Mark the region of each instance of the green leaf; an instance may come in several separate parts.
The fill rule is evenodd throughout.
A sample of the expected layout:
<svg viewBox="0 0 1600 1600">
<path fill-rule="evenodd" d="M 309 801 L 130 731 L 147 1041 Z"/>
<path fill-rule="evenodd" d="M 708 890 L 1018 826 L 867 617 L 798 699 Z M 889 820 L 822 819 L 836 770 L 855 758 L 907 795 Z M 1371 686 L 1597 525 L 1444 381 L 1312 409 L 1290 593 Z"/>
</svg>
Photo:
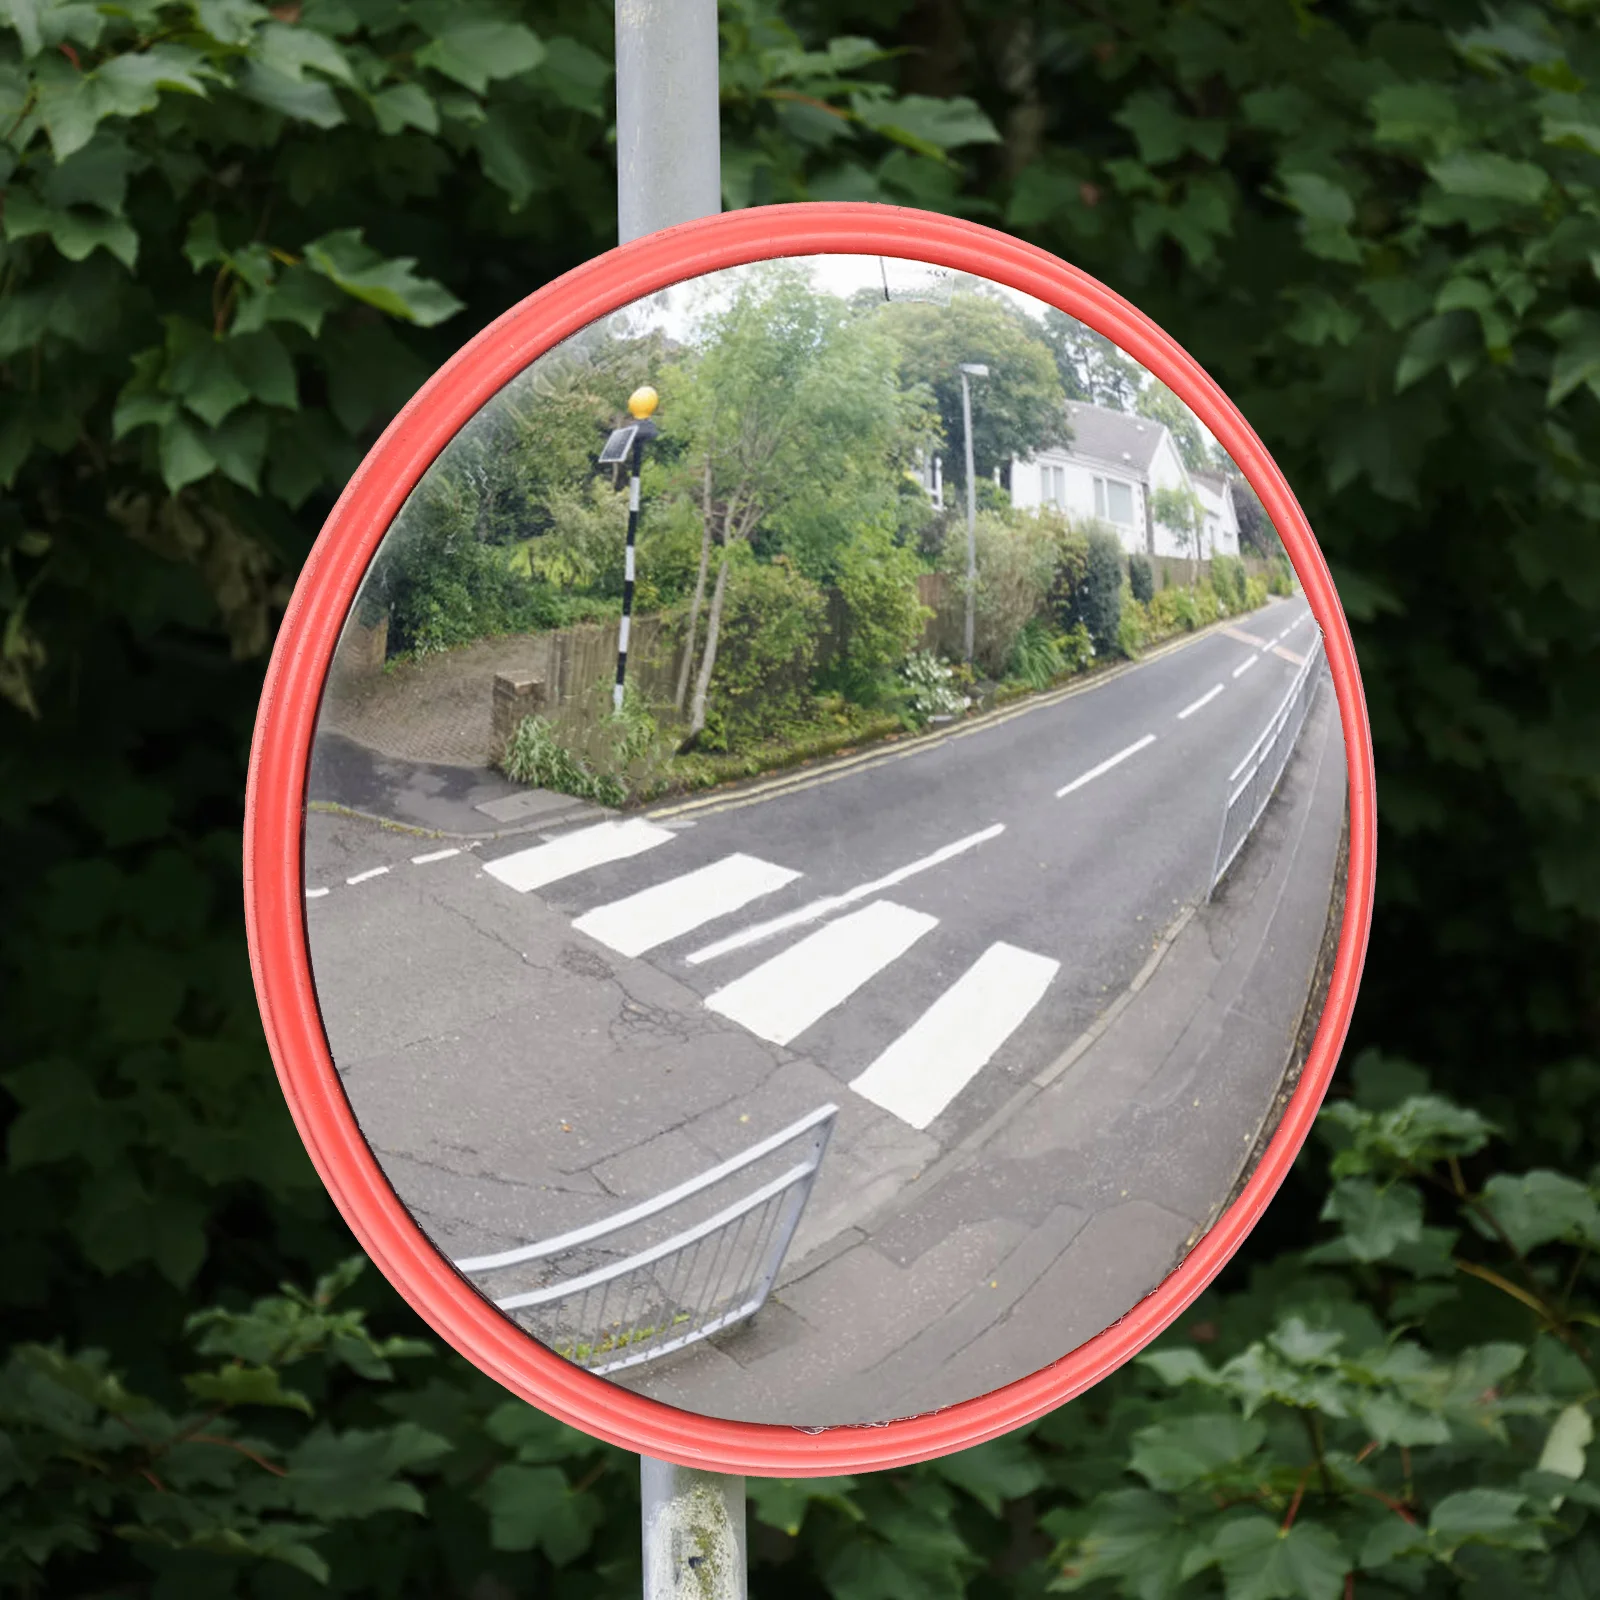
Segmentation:
<svg viewBox="0 0 1600 1600">
<path fill-rule="evenodd" d="M 424 326 L 433 326 L 462 310 L 462 303 L 435 281 L 417 277 L 412 271 L 414 258 L 385 259 L 365 244 L 360 229 L 349 229 L 325 235 L 305 246 L 306 263 L 351 296 L 391 315 Z"/>
<path fill-rule="evenodd" d="M 162 478 L 169 492 L 175 494 L 187 485 L 208 476 L 215 468 L 216 462 L 206 447 L 198 430 L 181 416 L 175 415 L 161 426 L 159 453 Z"/>
<path fill-rule="evenodd" d="M 390 86 L 373 95 L 369 102 L 380 133 L 393 136 L 409 126 L 428 134 L 437 134 L 440 124 L 438 110 L 434 101 L 418 84 L 408 83 Z"/>
<path fill-rule="evenodd" d="M 1140 1600 L 1169 1600 L 1191 1573 L 1191 1558 L 1206 1563 L 1211 1552 L 1179 1515 L 1172 1499 L 1142 1488 L 1102 1494 L 1094 1501 L 1089 1525 L 1082 1538 L 1071 1545 L 1063 1566 L 1063 1580 L 1054 1586 L 1070 1591 L 1107 1578 L 1122 1578 L 1121 1591 Z"/>
<path fill-rule="evenodd" d="M 285 1458 L 290 1474 L 291 1501 L 299 1511 L 325 1519 L 362 1518 L 385 1510 L 401 1510 L 421 1515 L 426 1505 L 416 1487 L 398 1477 L 401 1473 L 432 1464 L 451 1452 L 449 1441 L 408 1421 L 385 1429 L 352 1429 L 340 1432 L 321 1426 L 305 1437 Z"/>
<path fill-rule="evenodd" d="M 1228 1411 L 1195 1414 L 1144 1428 L 1135 1433 L 1128 1465 L 1154 1489 L 1172 1493 L 1197 1486 L 1221 1470 L 1246 1460 L 1260 1449 L 1265 1439 L 1265 1427 L 1259 1422 Z"/>
<path fill-rule="evenodd" d="M 183 318 L 172 318 L 168 324 L 167 346 L 168 362 L 161 387 L 178 398 L 205 423 L 214 427 L 251 398 L 251 390 L 237 372 L 226 343 Z"/>
<path fill-rule="evenodd" d="M 1424 1211 L 1420 1194 L 1410 1184 L 1394 1183 L 1382 1187 L 1367 1178 L 1352 1178 L 1337 1182 L 1325 1201 L 1321 1220 L 1341 1223 L 1341 1241 L 1357 1260 L 1371 1262 L 1389 1258 L 1400 1246 L 1421 1241 Z"/>
<path fill-rule="evenodd" d="M 906 147 L 933 157 L 943 157 L 948 151 L 973 145 L 1001 142 L 999 133 L 974 101 L 963 97 L 943 99 L 912 95 L 889 99 L 857 94 L 852 101 L 853 109 L 864 125 Z"/>
<path fill-rule="evenodd" d="M 1024 1435 L 1014 1433 L 955 1454 L 937 1458 L 936 1470 L 939 1476 L 963 1489 L 994 1515 L 999 1516 L 1003 1502 L 1016 1500 L 1033 1491 L 1044 1481 L 1044 1469 L 1038 1457 L 1029 1449 Z"/>
<path fill-rule="evenodd" d="M 1521 205 L 1536 205 L 1543 199 L 1550 187 L 1550 178 L 1543 168 L 1487 150 L 1461 150 L 1428 164 L 1427 170 L 1442 190 L 1449 194 L 1469 199 L 1501 201 Z"/>
<path fill-rule="evenodd" d="M 1600 1206 L 1590 1188 L 1574 1179 L 1549 1170 L 1537 1170 L 1520 1175 L 1496 1174 L 1486 1185 L 1481 1197 L 1517 1249 L 1525 1252 L 1556 1240 L 1600 1251 Z"/>
<path fill-rule="evenodd" d="M 1427 145 L 1442 149 L 1455 142 L 1460 132 L 1459 115 L 1455 96 L 1441 84 L 1423 83 L 1389 84 L 1372 95 L 1369 105 L 1374 122 L 1374 139 L 1381 143 Z"/>
<path fill-rule="evenodd" d="M 250 60 L 239 83 L 240 91 L 250 99 L 295 121 L 302 121 L 324 129 L 338 126 L 347 119 L 331 87 L 324 82 L 295 75 L 258 60 Z"/>
<path fill-rule="evenodd" d="M 1545 1538 L 1523 1495 L 1495 1488 L 1473 1488 L 1450 1494 L 1437 1504 L 1429 1521 L 1429 1534 L 1436 1547 L 1449 1554 L 1466 1544 L 1482 1544 L 1512 1549 L 1536 1550 L 1545 1548 Z"/>
<path fill-rule="evenodd" d="M 535 68 L 544 58 L 545 48 L 539 37 L 522 25 L 509 22 L 464 18 L 449 23 L 433 40 L 416 53 L 417 65 L 435 70 L 481 95 L 492 81 L 518 76 Z"/>
<path fill-rule="evenodd" d="M 230 365 L 248 392 L 263 403 L 294 409 L 298 400 L 293 363 L 278 337 L 269 331 L 237 334 L 226 341 L 223 347 Z"/>
<path fill-rule="evenodd" d="M 281 272 L 271 284 L 243 295 L 233 320 L 232 330 L 236 336 L 257 332 L 273 322 L 292 323 L 303 328 L 314 338 L 320 336 L 323 322 L 328 313 L 346 303 L 339 289 L 326 277 L 306 265 L 296 264 Z"/>
<path fill-rule="evenodd" d="M 481 1495 L 490 1517 L 490 1542 L 494 1549 L 505 1551 L 543 1550 L 557 1566 L 566 1565 L 587 1550 L 601 1519 L 600 1508 L 592 1497 L 575 1494 L 558 1467 L 505 1464 L 493 1469 Z"/>
<path fill-rule="evenodd" d="M 86 205 L 114 215 L 122 213 L 129 176 L 143 164 L 138 156 L 124 141 L 113 138 L 102 132 L 87 145 L 65 160 L 57 162 L 39 178 L 39 192 L 47 205 L 58 209 Z"/>
<path fill-rule="evenodd" d="M 1252 1513 L 1226 1522 L 1212 1541 L 1211 1552 L 1223 1575 L 1228 1600 L 1342 1600 L 1346 1576 L 1353 1566 L 1334 1532 L 1303 1517 L 1286 1531 L 1270 1518 Z"/>
<path fill-rule="evenodd" d="M 220 43 L 236 47 L 249 45 L 257 26 L 269 17 L 270 11 L 251 0 L 194 0 L 193 9 L 201 28 Z"/>
<path fill-rule="evenodd" d="M 76 210 L 57 210 L 45 205 L 26 190 L 14 188 L 7 193 L 4 215 L 4 234 L 9 241 L 45 234 L 63 257 L 74 262 L 84 260 L 97 249 L 104 249 L 131 271 L 136 263 L 139 240 L 133 227 L 125 218 Z"/>
<path fill-rule="evenodd" d="M 1574 1403 L 1563 1408 L 1552 1424 L 1538 1462 L 1538 1471 L 1576 1480 L 1582 1478 L 1585 1470 L 1587 1448 L 1593 1441 L 1595 1434 L 1594 1424 L 1585 1405 Z"/>
<path fill-rule="evenodd" d="M 1600 396 L 1600 313 L 1575 306 L 1554 321 L 1549 330 L 1559 340 L 1545 403 L 1553 408 L 1579 387 L 1586 386 Z"/>
<path fill-rule="evenodd" d="M 849 1494 L 857 1480 L 848 1477 L 793 1480 L 751 1478 L 747 1480 L 750 1509 L 758 1520 L 793 1537 L 799 1536 L 810 1505 L 815 1502 L 831 1509 L 851 1520 L 860 1521 L 865 1515 Z"/>
<path fill-rule="evenodd" d="M 183 1381 L 190 1394 L 203 1403 L 222 1406 L 255 1405 L 298 1410 L 309 1416 L 313 1409 L 306 1396 L 297 1391 L 285 1389 L 279 1372 L 275 1368 L 234 1363 L 212 1371 L 186 1375 Z"/>
</svg>

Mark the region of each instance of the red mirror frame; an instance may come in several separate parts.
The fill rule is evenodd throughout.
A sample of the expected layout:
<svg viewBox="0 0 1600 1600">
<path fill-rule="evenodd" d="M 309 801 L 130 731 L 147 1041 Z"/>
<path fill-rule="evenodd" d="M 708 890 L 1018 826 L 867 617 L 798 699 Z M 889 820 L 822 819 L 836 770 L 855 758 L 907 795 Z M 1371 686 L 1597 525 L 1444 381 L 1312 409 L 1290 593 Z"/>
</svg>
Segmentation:
<svg viewBox="0 0 1600 1600">
<path fill-rule="evenodd" d="M 1375 861 L 1375 792 L 1369 728 L 1353 645 L 1327 566 L 1288 484 L 1245 419 L 1185 350 L 1120 296 L 1041 249 L 964 220 L 883 205 L 812 203 L 736 211 L 647 236 L 582 265 L 530 296 L 481 332 L 427 382 L 389 426 L 342 493 L 304 566 L 276 637 L 256 721 L 247 788 L 243 860 L 247 930 L 254 981 L 269 1048 L 298 1131 L 326 1188 L 367 1254 L 437 1334 L 515 1395 L 571 1425 L 619 1446 L 680 1464 L 739 1474 L 798 1477 L 887 1469 L 950 1453 L 1001 1436 L 1076 1397 L 1139 1352 L 1183 1312 L 1236 1251 L 1278 1189 L 1313 1125 L 1349 1026 L 1370 927 Z M 1162 380 L 1195 412 L 1242 470 L 1280 534 L 1324 638 L 1348 759 L 1349 840 L 1345 911 L 1323 1015 L 1295 1091 L 1258 1166 L 1234 1202 L 1174 1272 L 1120 1320 L 1044 1369 L 986 1395 L 907 1420 L 816 1429 L 715 1419 L 681 1411 L 591 1375 L 536 1343 L 492 1306 L 438 1253 L 402 1205 L 358 1129 L 325 1039 L 310 968 L 302 877 L 304 795 L 321 694 L 343 624 L 377 546 L 414 485 L 469 418 L 534 359 L 597 318 L 685 279 L 769 258 L 829 253 L 908 258 L 987 278 L 1058 308 L 1105 335 Z"/>
</svg>

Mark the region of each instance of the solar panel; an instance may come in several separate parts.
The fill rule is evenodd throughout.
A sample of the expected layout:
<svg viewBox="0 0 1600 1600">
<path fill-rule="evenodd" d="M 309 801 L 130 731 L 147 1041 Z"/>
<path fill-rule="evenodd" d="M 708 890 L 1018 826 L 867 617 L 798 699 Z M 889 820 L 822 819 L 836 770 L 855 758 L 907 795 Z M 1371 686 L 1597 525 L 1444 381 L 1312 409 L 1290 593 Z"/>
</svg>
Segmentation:
<svg viewBox="0 0 1600 1600">
<path fill-rule="evenodd" d="M 618 465 L 627 461 L 638 430 L 637 424 L 615 429 L 609 436 L 598 458 L 599 465 Z"/>
</svg>

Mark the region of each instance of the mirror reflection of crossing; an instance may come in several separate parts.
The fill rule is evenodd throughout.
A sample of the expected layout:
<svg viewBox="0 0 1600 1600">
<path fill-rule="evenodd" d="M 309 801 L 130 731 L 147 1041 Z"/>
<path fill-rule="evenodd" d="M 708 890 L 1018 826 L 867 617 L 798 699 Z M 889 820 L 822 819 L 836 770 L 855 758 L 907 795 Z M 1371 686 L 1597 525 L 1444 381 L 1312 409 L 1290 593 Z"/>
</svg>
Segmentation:
<svg viewBox="0 0 1600 1600">
<path fill-rule="evenodd" d="M 728 268 L 593 322 L 503 387 L 424 474 L 385 536 L 346 620 L 317 723 L 303 839 L 306 931 L 323 1028 L 360 1131 L 431 1245 L 525 1336 L 614 1383 L 693 1413 L 806 1427 L 883 1421 L 949 1406 L 1040 1370 L 1120 1318 L 1179 1264 L 1253 1170 L 1307 1056 L 1344 912 L 1346 751 L 1316 621 L 1262 504 L 1202 424 L 1136 362 L 1062 313 L 993 283 L 943 272 L 936 298 L 886 298 L 880 257 L 827 256 Z M 602 458 L 643 388 L 660 397 L 633 504 Z"/>
</svg>

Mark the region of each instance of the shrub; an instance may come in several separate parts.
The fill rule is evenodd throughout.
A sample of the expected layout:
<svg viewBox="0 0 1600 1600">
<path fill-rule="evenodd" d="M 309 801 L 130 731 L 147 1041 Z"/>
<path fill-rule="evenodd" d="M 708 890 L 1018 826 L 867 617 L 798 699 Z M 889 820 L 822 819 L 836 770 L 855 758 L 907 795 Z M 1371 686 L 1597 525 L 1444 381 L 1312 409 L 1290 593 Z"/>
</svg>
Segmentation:
<svg viewBox="0 0 1600 1600">
<path fill-rule="evenodd" d="M 1243 562 L 1237 556 L 1217 555 L 1212 558 L 1210 578 L 1211 586 L 1218 600 L 1228 612 L 1236 614 L 1246 609 L 1246 576 Z"/>
<path fill-rule="evenodd" d="M 1087 534 L 1081 577 L 1067 596 L 1058 595 L 1058 604 L 1065 602 L 1058 615 L 1063 627 L 1080 623 L 1086 627 L 1098 651 L 1104 653 L 1116 649 L 1123 590 L 1123 551 L 1117 536 L 1104 526 L 1094 525 Z"/>
<path fill-rule="evenodd" d="M 1070 673 L 1082 672 L 1096 655 L 1094 643 L 1087 629 L 1082 623 L 1078 623 L 1066 632 L 1057 636 L 1057 645 L 1062 655 L 1065 672 Z"/>
<path fill-rule="evenodd" d="M 899 662 L 916 646 L 930 612 L 919 603 L 916 587 L 918 564 L 912 552 L 896 544 L 886 529 L 869 527 L 861 529 L 839 553 L 835 583 L 845 608 L 843 665 L 850 680 L 863 680 Z"/>
<path fill-rule="evenodd" d="M 670 758 L 670 743 L 631 686 L 625 692 L 621 712 L 613 712 L 609 681 L 594 686 L 580 704 L 578 718 L 559 724 L 543 716 L 526 717 L 517 725 L 498 763 L 512 781 L 576 796 L 609 806 L 622 806 L 637 789 L 647 787 Z"/>
<path fill-rule="evenodd" d="M 1056 529 L 1044 519 L 1025 514 L 979 513 L 975 523 L 977 580 L 975 598 L 974 659 L 981 669 L 997 677 L 1006 670 L 1014 643 L 1023 626 L 1044 609 L 1056 569 L 1058 557 Z M 966 528 L 963 522 L 951 525 L 941 557 L 941 568 L 955 580 L 951 585 L 957 608 L 965 606 L 966 578 Z"/>
<path fill-rule="evenodd" d="M 1197 626 L 1205 626 L 1217 621 L 1226 614 L 1217 594 L 1209 582 L 1202 581 L 1194 586 L 1193 591 Z"/>
<path fill-rule="evenodd" d="M 960 688 L 958 670 L 924 649 L 910 655 L 900 664 L 899 675 L 904 687 L 903 703 L 909 716 L 916 722 L 924 723 L 932 717 L 958 715 L 968 707 L 970 701 Z"/>
<path fill-rule="evenodd" d="M 1269 594 L 1280 597 L 1292 595 L 1295 587 L 1292 568 L 1286 555 L 1280 554 L 1273 559 L 1269 568 L 1267 580 L 1267 590 Z"/>
<path fill-rule="evenodd" d="M 1066 669 L 1066 662 L 1055 634 L 1044 619 L 1036 617 L 1024 624 L 1015 641 L 1009 665 L 1009 674 L 1022 680 L 1035 690 L 1047 689 Z"/>
<path fill-rule="evenodd" d="M 1251 576 L 1246 579 L 1245 610 L 1250 611 L 1257 609 L 1265 603 L 1268 593 L 1268 585 L 1266 580 L 1257 576 Z"/>
<path fill-rule="evenodd" d="M 1199 621 L 1198 609 L 1192 590 L 1175 585 L 1160 590 L 1154 595 L 1147 608 L 1148 619 L 1154 629 L 1163 634 L 1196 629 Z"/>
<path fill-rule="evenodd" d="M 1154 575 L 1152 565 L 1147 556 L 1141 553 L 1136 553 L 1129 557 L 1128 576 L 1131 599 L 1141 605 L 1147 605 L 1154 594 Z"/>
<path fill-rule="evenodd" d="M 1119 653 L 1130 660 L 1137 658 L 1145 642 L 1149 627 L 1149 619 L 1144 605 L 1131 592 L 1124 595 L 1118 629 L 1117 646 Z"/>
<path fill-rule="evenodd" d="M 781 556 L 770 562 L 757 561 L 745 546 L 736 546 L 726 557 L 731 563 L 708 699 L 708 714 L 699 745 L 708 750 L 728 750 L 771 736 L 804 714 L 826 619 L 826 601 L 820 588 L 791 568 Z"/>
</svg>

